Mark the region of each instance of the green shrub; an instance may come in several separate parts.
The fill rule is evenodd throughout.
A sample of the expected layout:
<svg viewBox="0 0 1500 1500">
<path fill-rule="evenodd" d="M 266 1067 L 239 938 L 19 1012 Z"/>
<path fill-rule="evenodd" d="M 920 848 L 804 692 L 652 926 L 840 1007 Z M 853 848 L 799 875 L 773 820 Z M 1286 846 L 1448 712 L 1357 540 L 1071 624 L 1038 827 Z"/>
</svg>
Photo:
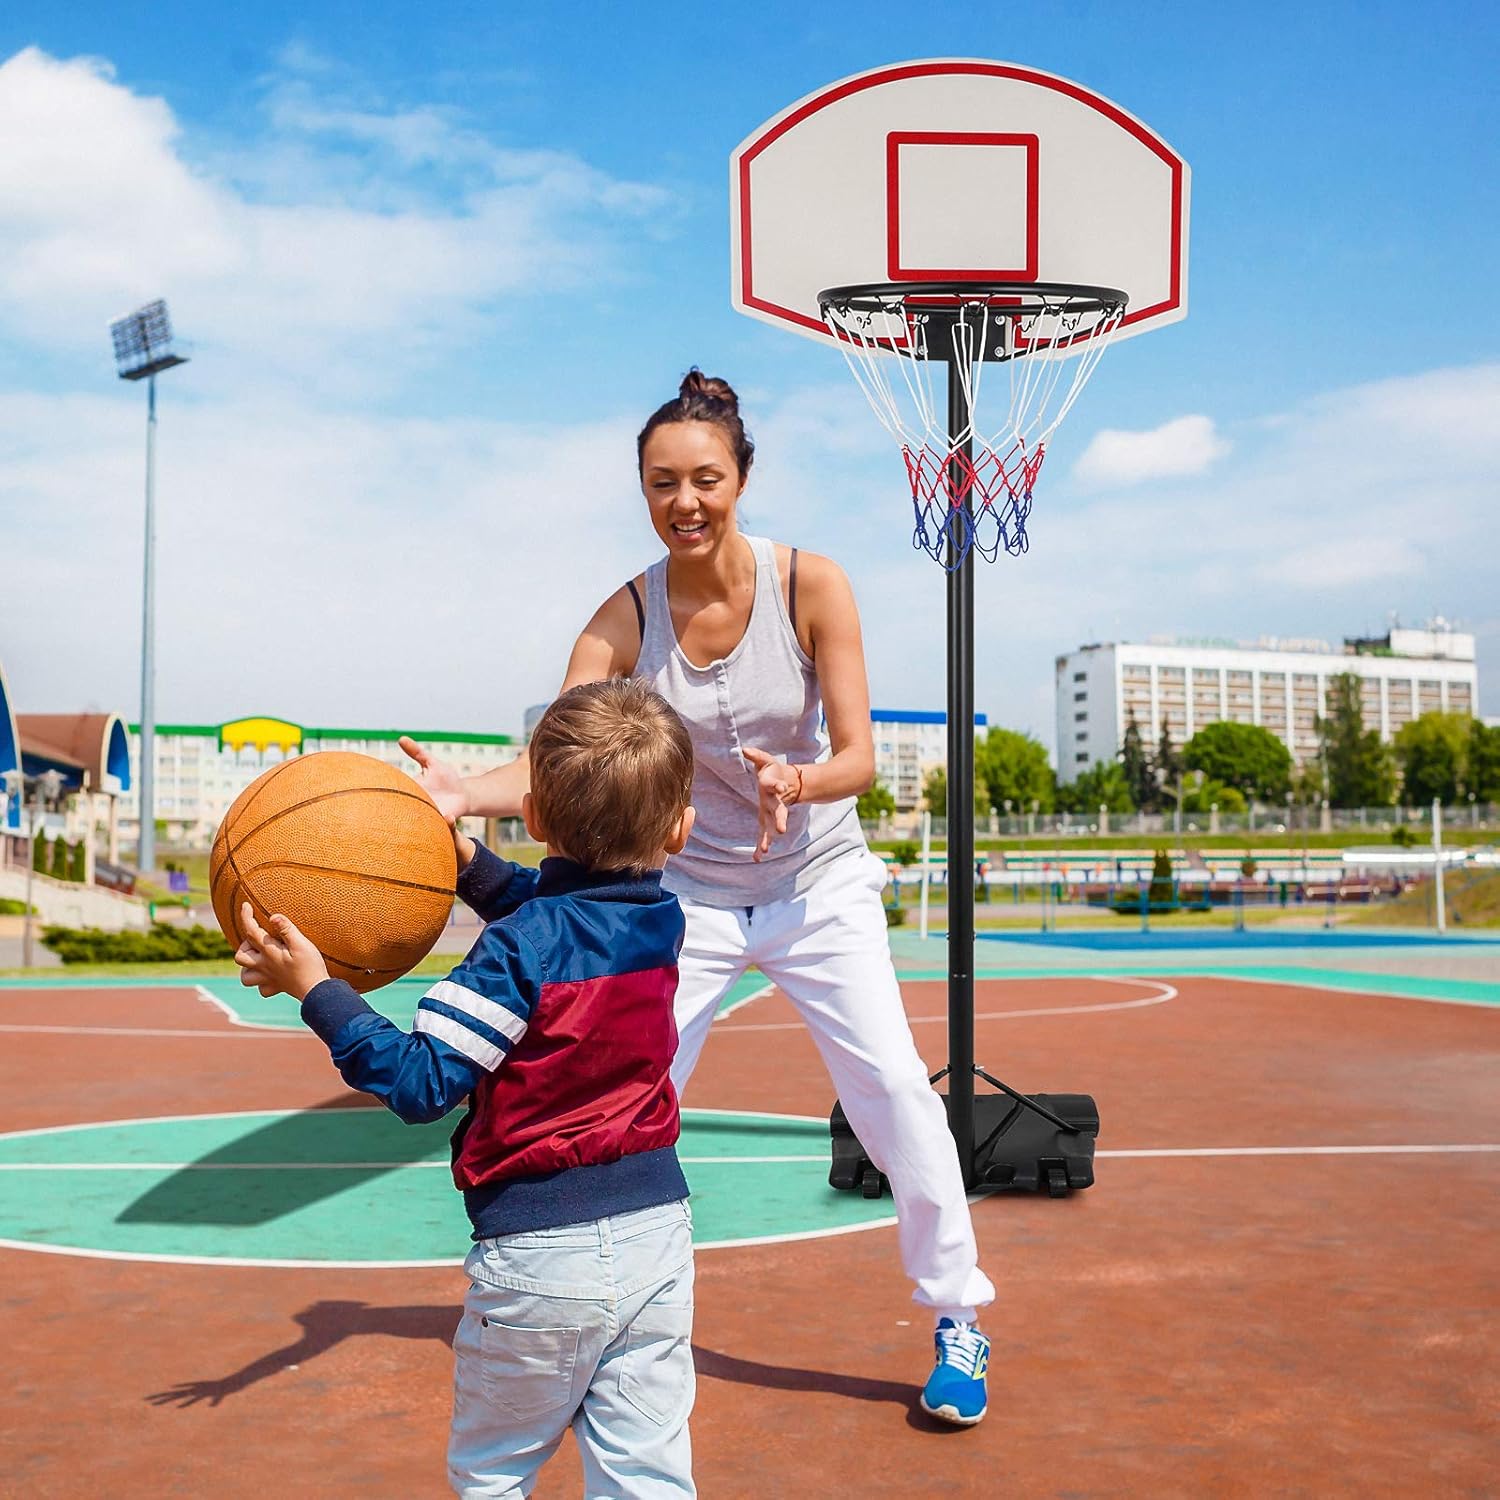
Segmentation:
<svg viewBox="0 0 1500 1500">
<path fill-rule="evenodd" d="M 1154 853 L 1153 867 L 1147 901 L 1153 906 L 1170 905 L 1174 898 L 1172 863 L 1166 848 L 1158 848 Z"/>
<path fill-rule="evenodd" d="M 1241 862 L 1240 869 L 1242 876 L 1248 879 L 1252 878 L 1256 875 L 1258 868 L 1256 860 L 1252 857 L 1247 855 Z"/>
<path fill-rule="evenodd" d="M 27 908 L 24 901 L 7 898 L 0 898 L 0 916 L 13 915 L 25 915 Z"/>
<path fill-rule="evenodd" d="M 200 925 L 183 927 L 154 923 L 149 930 L 112 932 L 92 928 L 78 929 L 50 924 L 42 929 L 42 940 L 65 964 L 199 961 L 229 959 L 233 951 L 220 932 Z"/>
<path fill-rule="evenodd" d="M 884 909 L 888 928 L 905 925 L 907 918 L 907 908 L 893 904 L 886 905 Z"/>
<path fill-rule="evenodd" d="M 69 846 L 66 840 L 59 836 L 52 841 L 52 858 L 50 874 L 57 880 L 64 881 L 68 880 Z"/>
<path fill-rule="evenodd" d="M 1409 828 L 1404 824 L 1400 824 L 1392 830 L 1392 842 L 1401 847 L 1411 847 L 1417 844 L 1420 836 L 1413 830 Z"/>
<path fill-rule="evenodd" d="M 916 843 L 909 841 L 903 841 L 894 845 L 891 852 L 893 861 L 904 867 L 916 864 L 920 857 L 920 848 Z"/>
</svg>

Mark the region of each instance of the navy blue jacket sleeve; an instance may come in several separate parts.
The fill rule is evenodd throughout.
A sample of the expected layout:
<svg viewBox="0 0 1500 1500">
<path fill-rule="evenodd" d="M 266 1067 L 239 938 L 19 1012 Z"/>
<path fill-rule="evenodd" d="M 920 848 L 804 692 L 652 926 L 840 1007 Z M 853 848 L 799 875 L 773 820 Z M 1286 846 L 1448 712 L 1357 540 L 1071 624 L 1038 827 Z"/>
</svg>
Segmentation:
<svg viewBox="0 0 1500 1500">
<path fill-rule="evenodd" d="M 469 864 L 457 877 L 457 895 L 486 922 L 494 922 L 509 914 L 534 895 L 539 877 L 538 870 L 504 860 L 476 841 L 476 852 Z"/>
<path fill-rule="evenodd" d="M 336 1068 L 349 1086 L 377 1097 L 406 1123 L 427 1123 L 441 1118 L 471 1094 L 482 1072 L 470 1057 L 437 1037 L 403 1030 L 373 1010 L 347 982 L 331 978 L 310 990 L 302 1005 L 302 1019 L 327 1045 Z"/>
<path fill-rule="evenodd" d="M 545 976 L 534 948 L 518 933 L 501 923 L 487 927 L 465 960 L 447 978 L 436 983 L 420 1001 L 413 1031 L 409 1034 L 374 1011 L 347 982 L 329 979 L 309 992 L 302 1005 L 303 1020 L 324 1040 L 341 1075 L 351 1087 L 375 1096 L 408 1124 L 438 1120 L 471 1094 L 482 1075 L 496 1068 L 525 1033 Z"/>
</svg>

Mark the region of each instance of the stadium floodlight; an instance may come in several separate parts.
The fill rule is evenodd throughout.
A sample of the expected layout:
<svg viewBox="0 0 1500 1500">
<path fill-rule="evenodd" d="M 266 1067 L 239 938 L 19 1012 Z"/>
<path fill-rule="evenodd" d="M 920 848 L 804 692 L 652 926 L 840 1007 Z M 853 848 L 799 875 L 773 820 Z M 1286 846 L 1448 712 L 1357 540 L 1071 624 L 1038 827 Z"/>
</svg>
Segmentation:
<svg viewBox="0 0 1500 1500">
<path fill-rule="evenodd" d="M 173 336 L 165 300 L 159 299 L 142 307 L 128 316 L 111 323 L 110 327 L 119 378 L 132 381 L 150 377 L 187 360 L 172 350 Z"/>
<path fill-rule="evenodd" d="M 139 740 L 139 829 L 137 863 L 140 874 L 149 878 L 155 864 L 154 775 L 154 467 L 157 374 L 188 361 L 186 356 L 174 352 L 172 330 L 165 300 L 157 299 L 109 325 L 119 378 L 129 381 L 148 380 L 148 400 L 140 733 Z"/>
</svg>

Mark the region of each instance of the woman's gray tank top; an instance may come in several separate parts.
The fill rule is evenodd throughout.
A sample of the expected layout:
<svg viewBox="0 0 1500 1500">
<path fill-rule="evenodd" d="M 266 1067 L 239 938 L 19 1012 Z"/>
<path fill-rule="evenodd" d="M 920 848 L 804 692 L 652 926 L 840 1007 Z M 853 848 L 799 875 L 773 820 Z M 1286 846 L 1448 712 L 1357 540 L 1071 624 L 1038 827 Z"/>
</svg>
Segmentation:
<svg viewBox="0 0 1500 1500">
<path fill-rule="evenodd" d="M 754 599 L 745 634 L 727 657 L 700 668 L 686 657 L 677 640 L 668 601 L 665 558 L 647 569 L 642 644 L 634 676 L 652 685 L 674 707 L 689 731 L 695 755 L 693 792 L 696 820 L 685 849 L 668 860 L 662 884 L 678 896 L 720 908 L 748 907 L 803 895 L 828 863 L 866 847 L 852 797 L 832 803 L 796 804 L 788 808 L 788 832 L 772 841 L 769 853 L 758 864 L 752 857 L 759 835 L 758 775 L 739 753 L 743 747 L 759 748 L 790 762 L 810 764 L 830 757 L 815 667 L 796 639 L 778 577 L 774 544 L 768 539 L 746 536 L 757 563 Z"/>
</svg>

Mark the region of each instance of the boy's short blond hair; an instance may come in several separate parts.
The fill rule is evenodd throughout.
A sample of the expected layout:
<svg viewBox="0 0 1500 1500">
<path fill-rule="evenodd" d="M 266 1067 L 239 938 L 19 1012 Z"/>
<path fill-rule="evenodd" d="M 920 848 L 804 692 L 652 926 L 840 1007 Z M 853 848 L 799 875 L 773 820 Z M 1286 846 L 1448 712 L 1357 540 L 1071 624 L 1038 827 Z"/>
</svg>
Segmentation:
<svg viewBox="0 0 1500 1500">
<path fill-rule="evenodd" d="M 681 720 L 665 699 L 644 683 L 625 677 L 576 686 L 553 701 L 536 725 L 529 744 L 531 794 L 549 842 L 578 863 L 594 869 L 643 872 L 658 865 L 662 849 L 692 797 L 693 757 L 691 742 Z"/>
</svg>

